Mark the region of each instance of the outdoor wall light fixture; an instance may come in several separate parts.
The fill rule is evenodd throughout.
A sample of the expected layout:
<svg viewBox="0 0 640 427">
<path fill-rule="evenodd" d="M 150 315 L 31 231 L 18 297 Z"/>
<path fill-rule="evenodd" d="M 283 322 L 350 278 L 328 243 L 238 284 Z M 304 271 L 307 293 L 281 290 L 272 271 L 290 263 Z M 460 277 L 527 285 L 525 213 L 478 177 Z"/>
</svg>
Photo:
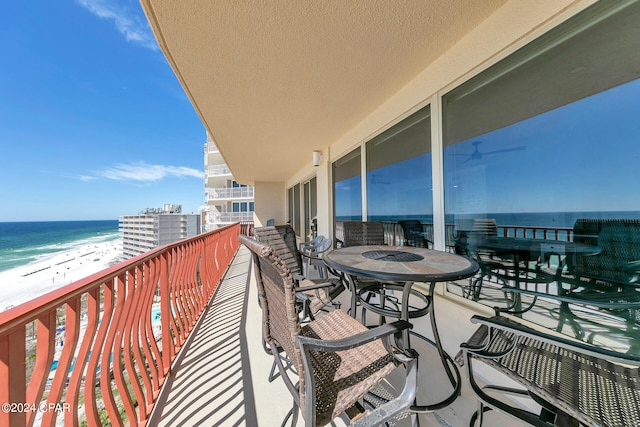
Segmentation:
<svg viewBox="0 0 640 427">
<path fill-rule="evenodd" d="M 312 163 L 314 167 L 318 167 L 323 159 L 322 153 L 319 151 L 313 151 L 312 154 Z"/>
</svg>

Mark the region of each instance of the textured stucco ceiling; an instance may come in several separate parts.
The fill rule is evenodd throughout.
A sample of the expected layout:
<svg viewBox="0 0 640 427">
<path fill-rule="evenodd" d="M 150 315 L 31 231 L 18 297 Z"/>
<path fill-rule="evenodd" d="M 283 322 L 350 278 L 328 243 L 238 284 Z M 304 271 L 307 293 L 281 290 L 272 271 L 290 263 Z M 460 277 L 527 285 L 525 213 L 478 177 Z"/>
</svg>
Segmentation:
<svg viewBox="0 0 640 427">
<path fill-rule="evenodd" d="M 188 95 L 238 181 L 248 183 L 259 181 L 285 181 L 311 160 L 311 152 L 331 144 L 368 115 L 503 4 L 506 0 L 400 0 L 386 1 L 364 0 L 280 1 L 140 0 L 163 50 Z"/>
</svg>

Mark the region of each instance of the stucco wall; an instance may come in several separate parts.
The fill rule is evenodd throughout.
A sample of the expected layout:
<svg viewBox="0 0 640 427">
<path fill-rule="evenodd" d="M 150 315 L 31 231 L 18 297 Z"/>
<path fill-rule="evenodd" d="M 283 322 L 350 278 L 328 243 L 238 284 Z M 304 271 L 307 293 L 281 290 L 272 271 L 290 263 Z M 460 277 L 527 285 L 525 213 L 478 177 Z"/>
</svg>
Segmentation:
<svg viewBox="0 0 640 427">
<path fill-rule="evenodd" d="M 256 182 L 254 186 L 254 200 L 255 204 L 254 221 L 256 227 L 265 226 L 268 219 L 274 218 L 276 224 L 282 224 L 286 222 L 286 204 L 285 195 L 286 193 L 284 183 L 270 182 Z"/>
</svg>

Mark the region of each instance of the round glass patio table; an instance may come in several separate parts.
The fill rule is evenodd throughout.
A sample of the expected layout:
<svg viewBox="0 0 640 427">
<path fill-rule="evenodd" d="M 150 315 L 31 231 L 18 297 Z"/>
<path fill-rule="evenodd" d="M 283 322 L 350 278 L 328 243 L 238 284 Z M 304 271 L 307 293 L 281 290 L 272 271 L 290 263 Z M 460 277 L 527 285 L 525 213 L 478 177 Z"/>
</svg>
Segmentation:
<svg viewBox="0 0 640 427">
<path fill-rule="evenodd" d="M 435 346 L 454 390 L 452 394 L 442 401 L 431 405 L 413 406 L 412 410 L 416 412 L 429 412 L 446 406 L 453 402 L 459 394 L 461 385 L 461 377 L 458 369 L 451 358 L 442 347 L 437 327 L 433 299 L 436 283 L 463 279 L 473 276 L 479 269 L 478 263 L 468 258 L 437 250 L 404 246 L 372 245 L 374 246 L 357 246 L 335 249 L 325 255 L 324 262 L 330 268 L 345 274 L 351 293 L 351 315 L 355 317 L 358 299 L 357 278 L 362 277 L 382 282 L 393 282 L 393 284 L 386 285 L 382 283 L 374 285 L 365 285 L 363 289 L 370 290 L 373 286 L 386 287 L 403 291 L 399 311 L 393 313 L 383 307 L 372 310 L 385 316 L 395 317 L 407 321 L 415 316 L 410 313 L 409 300 L 410 294 L 417 292 L 412 285 L 417 282 L 428 283 L 427 310 L 419 310 L 420 315 L 429 313 L 434 337 L 433 343 L 425 337 L 421 337 Z M 409 331 L 403 331 L 403 340 L 410 348 Z"/>
</svg>

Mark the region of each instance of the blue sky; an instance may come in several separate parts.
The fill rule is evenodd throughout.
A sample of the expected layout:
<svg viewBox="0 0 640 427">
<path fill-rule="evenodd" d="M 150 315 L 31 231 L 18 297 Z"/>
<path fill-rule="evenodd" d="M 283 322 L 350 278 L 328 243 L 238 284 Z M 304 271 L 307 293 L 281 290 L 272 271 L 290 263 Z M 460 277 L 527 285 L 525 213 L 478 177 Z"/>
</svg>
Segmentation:
<svg viewBox="0 0 640 427">
<path fill-rule="evenodd" d="M 207 138 L 203 126 L 158 46 L 137 0 L 32 0 L 5 3 L 0 18 L 0 41 L 2 45 L 2 63 L 0 67 L 0 221 L 115 219 L 124 214 L 134 214 L 146 207 L 159 207 L 166 203 L 182 204 L 184 212 L 195 212 L 203 203 L 203 146 Z"/>
</svg>

